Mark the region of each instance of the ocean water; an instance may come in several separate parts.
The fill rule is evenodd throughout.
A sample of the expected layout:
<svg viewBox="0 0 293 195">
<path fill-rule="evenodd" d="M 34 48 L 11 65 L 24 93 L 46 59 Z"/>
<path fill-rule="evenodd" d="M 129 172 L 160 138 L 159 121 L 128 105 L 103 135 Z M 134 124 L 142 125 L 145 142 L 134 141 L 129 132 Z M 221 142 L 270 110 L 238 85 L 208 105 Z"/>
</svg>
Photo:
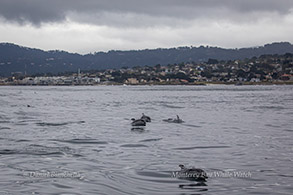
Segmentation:
<svg viewBox="0 0 293 195">
<path fill-rule="evenodd" d="M 168 195 L 219 194 L 293 194 L 293 86 L 236 86 L 212 85 L 210 86 L 74 86 L 70 87 L 36 86 L 29 87 L 15 86 L 0 86 L 0 194 L 111 194 L 164 194 Z M 173 173 L 179 170 L 178 164 L 204 169 L 209 176 L 206 182 L 193 181 L 176 177 Z M 152 118 L 152 122 L 140 129 L 131 129 L 130 118 L 140 118 L 143 112 Z M 176 117 L 177 114 L 185 121 L 181 124 L 168 123 L 161 120 Z"/>
</svg>

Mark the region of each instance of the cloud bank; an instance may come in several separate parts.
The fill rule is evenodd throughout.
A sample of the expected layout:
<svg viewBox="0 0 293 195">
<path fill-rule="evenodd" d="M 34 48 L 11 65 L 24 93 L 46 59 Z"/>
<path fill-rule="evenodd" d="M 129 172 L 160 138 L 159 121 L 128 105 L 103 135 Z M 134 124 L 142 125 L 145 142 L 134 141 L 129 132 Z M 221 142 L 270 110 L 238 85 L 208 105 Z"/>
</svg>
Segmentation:
<svg viewBox="0 0 293 195">
<path fill-rule="evenodd" d="M 293 41 L 291 37 L 293 20 L 293 0 L 180 0 L 86 0 L 82 1 L 78 0 L 0 0 L 0 42 L 11 42 L 47 49 L 53 49 L 58 48 L 70 51 L 86 53 L 91 51 L 115 49 L 135 49 L 178 46 L 183 45 L 196 45 L 203 44 L 227 47 L 253 46 L 276 41 Z"/>
</svg>

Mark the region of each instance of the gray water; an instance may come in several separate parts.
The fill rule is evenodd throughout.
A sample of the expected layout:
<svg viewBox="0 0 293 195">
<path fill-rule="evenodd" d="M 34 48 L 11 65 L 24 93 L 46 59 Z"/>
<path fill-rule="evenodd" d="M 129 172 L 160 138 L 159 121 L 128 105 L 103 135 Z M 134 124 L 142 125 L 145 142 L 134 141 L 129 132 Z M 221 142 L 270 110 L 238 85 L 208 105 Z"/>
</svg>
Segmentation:
<svg viewBox="0 0 293 195">
<path fill-rule="evenodd" d="M 123 86 L 37 87 L 5 86 L 0 88 L 0 194 L 141 194 L 166 194 L 170 195 L 205 194 L 292 194 L 293 190 L 293 121 L 293 86 Z M 172 176 L 173 172 L 179 170 L 178 164 L 204 169 L 208 173 L 240 173 L 245 175 L 210 176 L 205 183 L 182 179 Z M 143 112 L 154 120 L 144 128 L 132 130 L 130 123 L 132 117 L 139 118 Z M 181 124 L 167 123 L 161 120 L 169 118 L 175 118 L 177 114 L 186 122 Z"/>
</svg>

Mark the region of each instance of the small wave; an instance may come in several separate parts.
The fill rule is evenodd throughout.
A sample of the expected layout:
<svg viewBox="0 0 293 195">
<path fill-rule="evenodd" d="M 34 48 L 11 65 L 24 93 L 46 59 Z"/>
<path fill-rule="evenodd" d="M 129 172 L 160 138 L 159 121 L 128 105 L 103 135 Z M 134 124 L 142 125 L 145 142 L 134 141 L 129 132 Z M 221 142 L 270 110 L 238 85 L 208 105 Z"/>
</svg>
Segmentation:
<svg viewBox="0 0 293 195">
<path fill-rule="evenodd" d="M 181 124 L 185 126 L 198 128 L 202 127 L 202 126 L 190 124 Z"/>
<path fill-rule="evenodd" d="M 6 155 L 19 154 L 34 155 L 64 155 L 64 153 L 56 151 L 55 152 L 39 151 L 35 150 L 35 151 L 33 150 L 29 151 L 15 150 L 3 149 L 5 150 L 0 150 L 0 155 Z"/>
<path fill-rule="evenodd" d="M 138 175 L 150 177 L 163 178 L 170 178 L 171 176 L 171 172 L 169 173 L 159 172 L 143 171 L 136 171 L 137 176 Z"/>
<path fill-rule="evenodd" d="M 6 127 L 0 127 L 0 130 L 7 130 L 12 128 Z M 1 122 L 0 121 L 0 123 L 1 123 Z"/>
<path fill-rule="evenodd" d="M 278 128 L 282 126 L 271 124 L 265 124 L 265 126 L 270 127 Z"/>
<path fill-rule="evenodd" d="M 66 140 L 52 139 L 52 141 L 65 142 L 65 143 L 80 144 L 108 144 L 108 142 L 104 141 L 99 141 L 95 139 L 74 139 Z"/>
<path fill-rule="evenodd" d="M 172 172 L 166 171 L 136 171 L 136 175 L 133 177 L 131 178 L 138 180 L 146 182 L 152 182 L 164 184 L 168 183 L 168 184 L 172 183 L 176 184 L 179 183 L 178 180 L 174 180 L 174 178 L 172 178 Z"/>
<path fill-rule="evenodd" d="M 26 123 L 20 122 L 16 122 L 18 123 L 15 123 L 15 125 L 22 126 L 29 125 Z"/>
<path fill-rule="evenodd" d="M 9 123 L 11 122 L 7 120 L 4 120 L 0 121 L 0 123 Z"/>
<path fill-rule="evenodd" d="M 154 138 L 152 139 L 147 139 L 139 141 L 140 142 L 149 142 L 162 140 L 164 138 Z"/>
<path fill-rule="evenodd" d="M 134 147 L 132 148 L 141 147 L 148 147 L 148 146 L 141 144 L 125 144 L 120 146 L 121 147 Z"/>
<path fill-rule="evenodd" d="M 37 125 L 42 126 L 61 126 L 69 124 L 69 123 L 66 122 L 62 123 L 47 123 L 44 122 L 40 123 L 36 123 Z"/>
<path fill-rule="evenodd" d="M 63 155 L 68 153 L 68 154 L 72 153 L 72 149 L 71 149 L 68 147 L 52 147 L 39 145 L 35 144 L 32 144 L 28 146 L 30 147 L 25 148 L 25 150 L 24 150 L 27 154 L 40 155 Z"/>
<path fill-rule="evenodd" d="M 285 107 L 281 106 L 255 106 L 252 108 L 256 109 L 267 110 L 282 110 L 287 109 Z"/>
<path fill-rule="evenodd" d="M 292 175 L 278 174 L 280 175 L 277 176 L 283 177 L 287 177 L 292 178 L 293 176 L 293 175 Z"/>
<path fill-rule="evenodd" d="M 66 122 L 54 123 L 46 122 L 36 123 L 37 125 L 42 126 L 62 126 L 70 124 L 81 124 L 86 122 L 84 121 L 78 121 L 74 122 Z"/>
<path fill-rule="evenodd" d="M 186 108 L 181 106 L 176 106 L 165 104 L 162 105 L 169 108 L 178 108 L 176 109 Z"/>
<path fill-rule="evenodd" d="M 32 140 L 19 139 L 20 140 L 15 140 L 15 142 L 30 142 Z"/>
<path fill-rule="evenodd" d="M 67 147 L 51 147 L 34 144 L 32 144 L 30 145 L 20 149 L 8 149 L 0 150 L 0 155 L 11 155 L 15 154 L 20 155 L 33 155 L 42 156 L 53 155 L 62 156 L 66 154 L 70 154 L 74 156 L 82 156 L 78 154 L 75 154 L 73 150 L 71 148 Z"/>
<path fill-rule="evenodd" d="M 254 112 L 254 110 L 250 109 L 242 109 L 246 112 Z"/>
<path fill-rule="evenodd" d="M 131 131 L 141 133 L 145 132 L 145 128 L 143 127 L 133 127 L 132 126 Z"/>
<path fill-rule="evenodd" d="M 293 130 L 289 129 L 285 129 L 284 131 L 291 132 L 293 132 Z"/>
<path fill-rule="evenodd" d="M 3 149 L 4 150 L 0 150 L 0 155 L 4 155 L 15 154 L 15 150 Z"/>
<path fill-rule="evenodd" d="M 197 190 L 199 192 L 208 191 L 208 189 L 204 188 L 197 188 L 203 186 L 207 186 L 207 184 L 203 182 L 196 182 L 198 183 L 188 184 L 181 184 L 180 183 L 179 188 L 184 189 L 193 190 Z"/>
<path fill-rule="evenodd" d="M 260 172 L 275 172 L 275 170 L 273 169 L 269 169 L 265 170 L 257 170 Z"/>
<path fill-rule="evenodd" d="M 176 150 L 186 150 L 201 149 L 206 149 L 221 148 L 230 148 L 230 146 L 196 146 L 194 147 L 189 147 L 175 148 L 172 149 Z"/>
<path fill-rule="evenodd" d="M 67 189 L 71 189 L 74 187 L 70 186 L 56 183 L 53 183 L 52 185 L 58 188 Z"/>
<path fill-rule="evenodd" d="M 94 149 L 91 151 L 100 152 L 104 150 L 102 150 Z"/>
</svg>

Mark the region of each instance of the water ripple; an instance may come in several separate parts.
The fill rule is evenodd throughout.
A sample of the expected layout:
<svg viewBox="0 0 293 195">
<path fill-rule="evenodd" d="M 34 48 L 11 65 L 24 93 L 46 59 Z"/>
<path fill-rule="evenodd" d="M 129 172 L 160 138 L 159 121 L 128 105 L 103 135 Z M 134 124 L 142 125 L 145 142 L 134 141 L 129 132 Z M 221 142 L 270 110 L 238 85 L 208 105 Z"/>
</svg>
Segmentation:
<svg viewBox="0 0 293 195">
<path fill-rule="evenodd" d="M 37 125 L 42 126 L 62 126 L 70 124 L 81 124 L 86 122 L 84 121 L 74 121 L 72 122 L 58 122 L 60 123 L 52 122 L 44 122 L 36 123 Z"/>
<path fill-rule="evenodd" d="M 132 148 L 143 147 L 148 147 L 148 146 L 141 144 L 125 144 L 120 146 L 121 147 L 128 147 Z"/>
<path fill-rule="evenodd" d="M 72 149 L 68 147 L 52 147 L 39 145 L 35 144 L 31 144 L 31 145 L 24 147 L 20 149 L 6 149 L 0 150 L 0 154 L 5 155 L 19 154 L 34 155 L 40 156 L 41 155 L 63 155 L 70 154 L 74 156 L 80 156 L 80 154 L 78 154 Z"/>
<path fill-rule="evenodd" d="M 162 140 L 164 138 L 152 138 L 154 139 L 149 139 L 141 140 L 138 142 L 149 142 Z"/>
<path fill-rule="evenodd" d="M 105 141 L 101 141 L 94 139 L 71 139 L 67 140 L 55 139 L 50 139 L 53 141 L 62 142 L 74 144 L 107 144 L 109 143 Z"/>
<path fill-rule="evenodd" d="M 202 149 L 207 149 L 222 148 L 230 148 L 230 146 L 196 146 L 194 147 L 187 147 L 175 148 L 172 149 L 176 150 L 187 150 Z"/>
</svg>

